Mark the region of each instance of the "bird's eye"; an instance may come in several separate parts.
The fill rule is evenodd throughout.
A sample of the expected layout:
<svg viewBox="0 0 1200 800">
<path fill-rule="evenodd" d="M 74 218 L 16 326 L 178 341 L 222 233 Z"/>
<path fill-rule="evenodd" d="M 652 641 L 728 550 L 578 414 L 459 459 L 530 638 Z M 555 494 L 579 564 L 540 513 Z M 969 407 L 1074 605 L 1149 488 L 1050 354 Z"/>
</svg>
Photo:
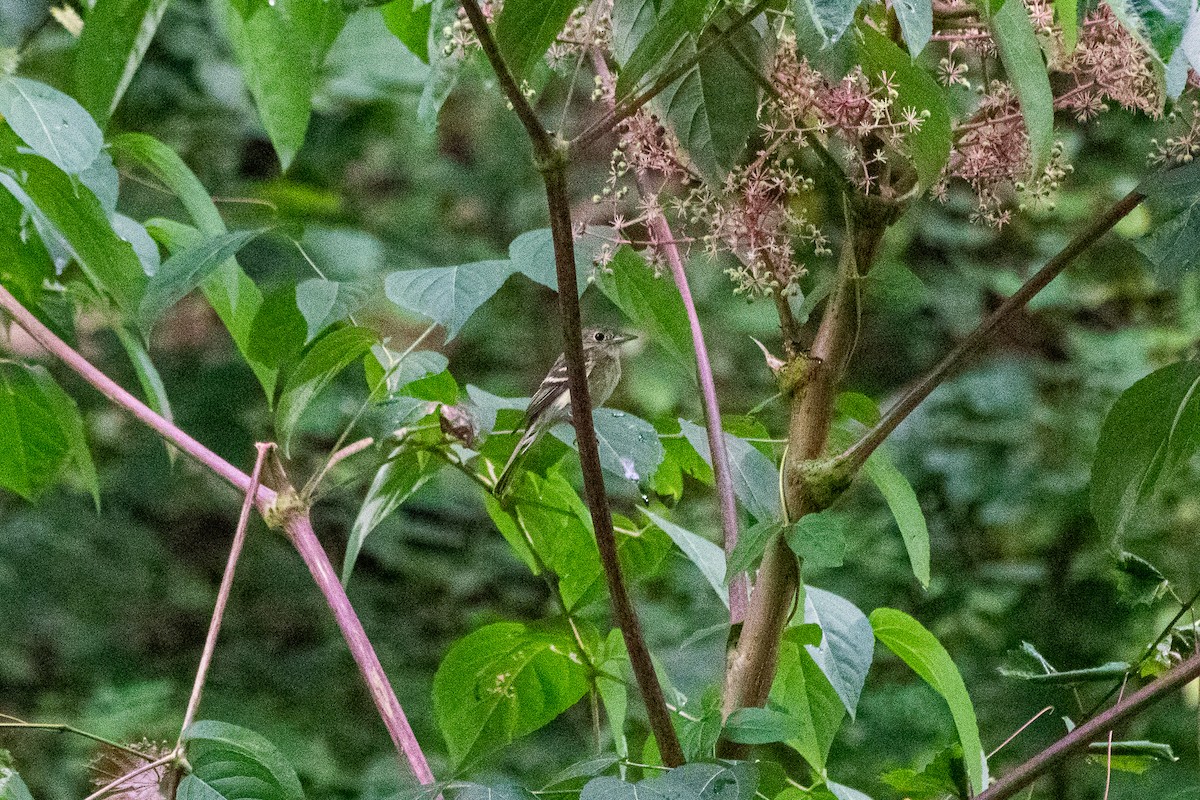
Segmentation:
<svg viewBox="0 0 1200 800">
<path fill-rule="evenodd" d="M 601 342 L 605 340 L 605 334 L 599 331 L 594 334 L 594 341 Z"/>
</svg>

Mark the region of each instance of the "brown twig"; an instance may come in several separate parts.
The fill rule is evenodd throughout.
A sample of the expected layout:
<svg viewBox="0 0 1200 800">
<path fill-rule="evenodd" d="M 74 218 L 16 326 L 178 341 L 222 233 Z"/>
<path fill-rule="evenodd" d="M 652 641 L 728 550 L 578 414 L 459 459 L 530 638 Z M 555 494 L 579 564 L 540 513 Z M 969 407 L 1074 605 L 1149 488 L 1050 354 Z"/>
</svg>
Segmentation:
<svg viewBox="0 0 1200 800">
<path fill-rule="evenodd" d="M 606 495 L 594 427 L 589 423 L 593 418 L 582 349 L 582 335 L 574 252 L 574 237 L 565 175 L 568 161 L 565 143 L 554 140 L 541 124 L 513 78 L 490 31 L 477 0 L 462 0 L 461 4 L 509 102 L 526 129 L 545 184 L 554 252 L 572 419 L 576 421 L 576 439 L 584 480 L 585 492 L 616 622 L 622 633 L 634 672 L 664 764 L 677 766 L 685 761 L 640 625 L 621 574 L 611 516 Z"/>
</svg>

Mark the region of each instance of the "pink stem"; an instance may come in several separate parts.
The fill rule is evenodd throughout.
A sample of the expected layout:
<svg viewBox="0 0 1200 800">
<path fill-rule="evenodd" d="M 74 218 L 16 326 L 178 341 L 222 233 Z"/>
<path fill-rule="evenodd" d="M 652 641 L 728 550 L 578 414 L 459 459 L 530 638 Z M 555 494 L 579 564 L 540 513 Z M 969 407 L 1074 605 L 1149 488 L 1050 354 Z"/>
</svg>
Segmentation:
<svg viewBox="0 0 1200 800">
<path fill-rule="evenodd" d="M 436 782 L 412 729 L 371 644 L 325 552 L 314 533 L 309 516 L 305 513 L 289 515 L 285 520 L 284 529 L 307 566 L 314 580 L 322 592 L 361 672 L 386 727 L 396 747 L 407 759 L 413 773 L 421 784 L 427 785 Z"/>
</svg>

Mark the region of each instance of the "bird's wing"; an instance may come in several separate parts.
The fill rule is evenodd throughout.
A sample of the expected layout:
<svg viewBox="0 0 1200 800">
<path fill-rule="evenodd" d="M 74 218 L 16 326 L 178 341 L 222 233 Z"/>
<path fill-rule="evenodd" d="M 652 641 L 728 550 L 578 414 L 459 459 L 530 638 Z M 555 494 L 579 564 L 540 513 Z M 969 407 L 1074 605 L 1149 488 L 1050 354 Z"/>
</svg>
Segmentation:
<svg viewBox="0 0 1200 800">
<path fill-rule="evenodd" d="M 536 419 L 539 415 L 561 398 L 568 388 L 567 368 L 565 356 L 560 356 L 553 366 L 532 398 L 528 406 L 526 416 L 526 422 Z"/>
</svg>

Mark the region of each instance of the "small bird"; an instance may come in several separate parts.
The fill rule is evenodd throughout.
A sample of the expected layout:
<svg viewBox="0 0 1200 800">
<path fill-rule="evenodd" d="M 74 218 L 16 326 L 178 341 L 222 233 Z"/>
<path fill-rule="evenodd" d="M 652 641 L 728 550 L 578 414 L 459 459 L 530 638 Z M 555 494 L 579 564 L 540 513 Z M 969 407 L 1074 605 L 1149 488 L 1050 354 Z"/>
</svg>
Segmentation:
<svg viewBox="0 0 1200 800">
<path fill-rule="evenodd" d="M 522 457 L 557 422 L 570 420 L 570 395 L 568 384 L 566 357 L 560 355 L 532 397 L 526 413 L 525 431 L 496 482 L 494 492 L 499 498 L 504 495 Z M 621 378 L 620 345 L 638 337 L 618 333 L 606 328 L 588 328 L 583 331 L 583 352 L 589 392 L 593 407 L 600 407 L 610 396 Z"/>
</svg>

